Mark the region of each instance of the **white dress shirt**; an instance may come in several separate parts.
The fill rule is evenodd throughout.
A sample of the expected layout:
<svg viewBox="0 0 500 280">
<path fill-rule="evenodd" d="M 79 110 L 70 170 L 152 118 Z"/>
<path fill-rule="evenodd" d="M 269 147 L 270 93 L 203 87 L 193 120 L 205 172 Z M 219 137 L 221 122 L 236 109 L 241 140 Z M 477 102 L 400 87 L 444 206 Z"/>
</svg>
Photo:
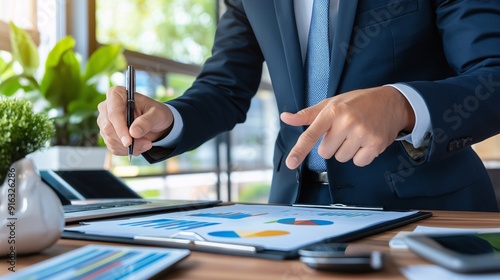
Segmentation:
<svg viewBox="0 0 500 280">
<path fill-rule="evenodd" d="M 398 83 L 389 85 L 399 90 L 409 102 L 415 113 L 415 125 L 413 130 L 410 134 L 399 137 L 397 140 L 405 140 L 413 144 L 414 148 L 418 148 L 427 145 L 425 137 L 427 133 L 431 131 L 430 114 L 424 100 L 417 91 L 407 85 Z M 312 13 L 313 0 L 295 0 L 294 3 L 295 16 L 303 61 L 305 60 L 307 47 L 308 36 Z M 339 0 L 330 0 L 330 38 L 332 38 L 336 35 L 333 32 L 338 12 Z"/>
<path fill-rule="evenodd" d="M 413 130 L 410 134 L 399 137 L 397 140 L 405 140 L 413 144 L 416 149 L 425 145 L 428 138 L 424 137 L 431 131 L 430 115 L 425 102 L 418 92 L 409 86 L 404 84 L 397 83 L 388 85 L 393 87 L 400 91 L 407 99 L 415 112 L 415 125 Z M 295 17 L 302 56 L 304 62 L 306 56 L 307 44 L 312 13 L 313 0 L 294 0 Z M 166 105 L 172 110 L 174 117 L 174 124 L 170 133 L 164 138 L 153 143 L 154 146 L 173 147 L 178 143 L 178 139 L 182 131 L 183 125 L 182 118 L 176 109 L 169 105 Z M 333 31 L 337 17 L 339 2 L 341 0 L 330 0 L 330 39 L 335 35 Z"/>
</svg>

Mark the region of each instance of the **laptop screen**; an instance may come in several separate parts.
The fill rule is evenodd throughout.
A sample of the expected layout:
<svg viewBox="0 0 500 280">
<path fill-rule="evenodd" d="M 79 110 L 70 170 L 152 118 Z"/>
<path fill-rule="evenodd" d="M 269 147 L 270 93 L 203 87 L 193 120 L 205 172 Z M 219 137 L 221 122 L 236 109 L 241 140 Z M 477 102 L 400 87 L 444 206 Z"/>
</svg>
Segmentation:
<svg viewBox="0 0 500 280">
<path fill-rule="evenodd" d="M 142 198 L 117 177 L 107 170 L 81 170 L 63 171 L 41 170 L 40 173 L 42 180 L 54 190 L 61 200 L 63 205 L 70 204 L 69 201 L 74 200 L 116 198 Z"/>
</svg>

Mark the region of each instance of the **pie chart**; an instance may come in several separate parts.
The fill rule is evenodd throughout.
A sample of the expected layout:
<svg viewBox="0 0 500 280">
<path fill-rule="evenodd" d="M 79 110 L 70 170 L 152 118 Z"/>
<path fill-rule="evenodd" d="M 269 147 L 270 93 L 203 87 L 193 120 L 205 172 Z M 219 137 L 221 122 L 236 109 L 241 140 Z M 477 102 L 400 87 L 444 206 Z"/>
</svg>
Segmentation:
<svg viewBox="0 0 500 280">
<path fill-rule="evenodd" d="M 215 237 L 228 238 L 254 238 L 271 237 L 284 235 L 288 235 L 289 233 L 288 231 L 276 230 L 263 230 L 259 231 L 255 230 L 240 230 L 236 231 L 218 231 L 207 233 L 210 235 Z"/>
<path fill-rule="evenodd" d="M 269 222 L 267 223 L 276 223 L 292 225 L 298 225 L 317 226 L 321 226 L 334 224 L 334 222 L 326 220 L 302 220 L 294 218 L 283 218 L 285 219 L 281 219 Z"/>
</svg>

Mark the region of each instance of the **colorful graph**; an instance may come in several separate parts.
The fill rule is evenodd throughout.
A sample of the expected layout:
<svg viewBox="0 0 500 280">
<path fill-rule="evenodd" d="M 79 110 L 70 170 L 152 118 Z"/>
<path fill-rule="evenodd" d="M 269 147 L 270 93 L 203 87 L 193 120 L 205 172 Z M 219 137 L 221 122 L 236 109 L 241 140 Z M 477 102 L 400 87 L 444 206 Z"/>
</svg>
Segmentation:
<svg viewBox="0 0 500 280">
<path fill-rule="evenodd" d="M 187 253 L 176 252 L 172 250 L 155 250 L 127 248 L 91 245 L 60 256 L 48 261 L 37 264 L 22 271 L 17 277 L 13 275 L 7 279 L 54 279 L 71 280 L 76 279 L 80 280 L 91 279 L 148 279 L 169 265 L 178 261 Z"/>
<path fill-rule="evenodd" d="M 294 218 L 286 218 L 273 221 L 267 222 L 268 223 L 276 223 L 292 225 L 296 225 L 315 226 L 321 226 L 334 224 L 334 222 L 325 220 L 301 220 Z"/>
<path fill-rule="evenodd" d="M 333 212 L 318 213 L 319 216 L 339 217 L 353 218 L 358 217 L 366 217 L 374 215 L 370 213 L 348 212 L 335 212 L 331 211 Z"/>
<path fill-rule="evenodd" d="M 189 215 L 191 216 L 206 217 L 217 218 L 236 219 L 241 219 L 256 216 L 265 215 L 269 213 L 261 213 L 255 214 L 239 212 L 222 212 L 218 213 L 201 213 Z"/>
<path fill-rule="evenodd" d="M 291 234 L 287 231 L 277 230 L 266 230 L 262 231 L 250 230 L 240 230 L 236 231 L 219 231 L 207 233 L 210 235 L 215 237 L 228 238 L 253 238 L 272 237 Z"/>
<path fill-rule="evenodd" d="M 160 218 L 162 219 L 149 220 L 124 223 L 118 225 L 123 226 L 141 227 L 150 228 L 156 228 L 168 230 L 178 229 L 181 230 L 186 230 L 215 225 L 220 224 L 218 223 L 203 222 L 184 220 L 170 219 Z"/>
</svg>

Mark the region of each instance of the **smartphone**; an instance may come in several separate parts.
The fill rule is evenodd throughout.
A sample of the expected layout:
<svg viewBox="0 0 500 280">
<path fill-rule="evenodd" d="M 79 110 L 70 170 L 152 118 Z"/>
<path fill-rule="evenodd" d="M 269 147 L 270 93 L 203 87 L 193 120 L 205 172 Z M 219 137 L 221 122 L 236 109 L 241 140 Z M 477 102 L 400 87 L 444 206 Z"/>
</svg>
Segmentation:
<svg viewBox="0 0 500 280">
<path fill-rule="evenodd" d="M 489 272 L 496 271 L 500 271 L 500 232 L 496 233 L 483 233 L 441 234 L 409 235 L 403 238 L 410 250 L 428 260 L 453 271 L 464 273 Z"/>
<path fill-rule="evenodd" d="M 314 245 L 300 249 L 298 252 L 300 256 L 300 261 L 312 268 L 320 270 L 355 273 L 360 273 L 378 271 L 382 269 L 384 265 L 384 253 L 377 251 L 373 251 L 365 253 L 350 254 L 346 254 L 345 251 L 348 245 L 344 243 L 327 243 Z"/>
</svg>

